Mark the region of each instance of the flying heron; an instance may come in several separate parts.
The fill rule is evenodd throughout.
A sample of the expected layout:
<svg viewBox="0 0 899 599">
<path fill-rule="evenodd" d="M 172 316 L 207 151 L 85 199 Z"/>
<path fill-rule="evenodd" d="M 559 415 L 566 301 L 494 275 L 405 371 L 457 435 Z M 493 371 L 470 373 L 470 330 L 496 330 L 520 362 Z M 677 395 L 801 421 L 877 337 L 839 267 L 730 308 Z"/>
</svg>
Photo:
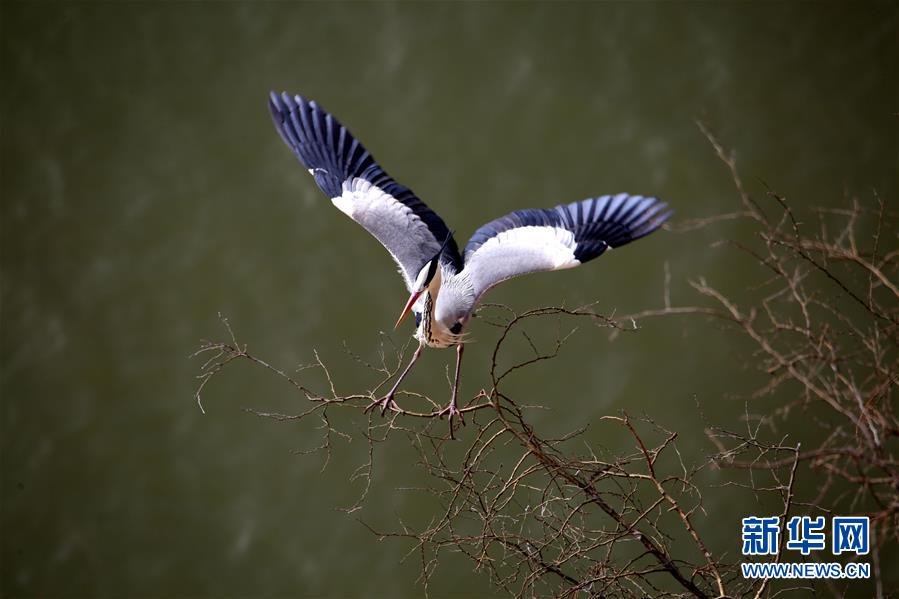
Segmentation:
<svg viewBox="0 0 899 599">
<path fill-rule="evenodd" d="M 401 411 L 393 398 L 425 347 L 457 347 L 457 360 L 450 404 L 438 414 L 448 416 L 451 433 L 453 416 L 462 417 L 457 402 L 466 327 L 484 293 L 500 282 L 522 274 L 571 268 L 598 257 L 608 249 L 619 247 L 657 230 L 671 215 L 666 204 L 653 197 L 626 194 L 604 195 L 546 209 L 517 210 L 477 228 L 462 254 L 445 222 L 409 189 L 398 183 L 379 166 L 371 155 L 338 120 L 314 102 L 301 97 L 271 92 L 269 106 L 278 133 L 336 207 L 365 228 L 387 249 L 397 264 L 410 295 L 395 325 L 396 329 L 410 310 L 415 316 L 418 345 L 410 361 L 387 394 L 367 407 Z"/>
</svg>

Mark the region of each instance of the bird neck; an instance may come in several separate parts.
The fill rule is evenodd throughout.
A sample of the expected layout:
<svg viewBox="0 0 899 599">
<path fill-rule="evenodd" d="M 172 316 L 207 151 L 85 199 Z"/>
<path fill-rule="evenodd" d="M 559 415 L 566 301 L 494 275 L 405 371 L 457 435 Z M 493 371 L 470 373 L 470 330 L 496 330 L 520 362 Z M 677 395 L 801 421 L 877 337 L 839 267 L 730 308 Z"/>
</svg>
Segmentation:
<svg viewBox="0 0 899 599">
<path fill-rule="evenodd" d="M 459 337 L 451 333 L 446 323 L 458 314 L 467 314 L 473 309 L 475 301 L 473 288 L 467 276 L 456 272 L 451 266 L 442 264 L 422 297 L 422 316 L 416 336 L 421 342 L 433 347 L 450 347 L 457 344 Z"/>
<path fill-rule="evenodd" d="M 433 345 L 435 333 L 438 329 L 434 316 L 434 310 L 436 295 L 440 289 L 434 291 L 432 296 L 432 291 L 430 287 L 421 295 L 421 318 L 415 335 L 422 344 Z"/>
<path fill-rule="evenodd" d="M 424 294 L 422 322 L 430 338 L 431 332 L 435 330 L 436 323 L 435 320 L 435 308 L 442 284 L 442 269 L 438 267 Z"/>
</svg>

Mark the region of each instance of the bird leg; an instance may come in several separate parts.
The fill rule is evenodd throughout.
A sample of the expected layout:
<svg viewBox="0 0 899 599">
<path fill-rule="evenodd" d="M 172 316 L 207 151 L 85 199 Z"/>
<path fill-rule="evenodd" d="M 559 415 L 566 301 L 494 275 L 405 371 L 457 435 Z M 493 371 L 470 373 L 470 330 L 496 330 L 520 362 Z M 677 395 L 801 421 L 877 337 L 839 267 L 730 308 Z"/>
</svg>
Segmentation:
<svg viewBox="0 0 899 599">
<path fill-rule="evenodd" d="M 373 401 L 364 411 L 365 413 L 379 406 L 383 417 L 388 409 L 394 408 L 398 411 L 402 412 L 394 400 L 394 397 L 400 385 L 409 372 L 411 371 L 412 367 L 419 357 L 424 347 L 424 344 L 420 344 L 414 353 L 410 361 L 388 393 L 381 399 Z"/>
<path fill-rule="evenodd" d="M 455 371 L 455 376 L 452 390 L 452 394 L 450 404 L 438 413 L 438 417 L 448 416 L 450 435 L 454 439 L 453 422 L 453 417 L 458 416 L 462 424 L 466 425 L 461 411 L 457 408 L 457 400 L 461 371 L 461 364 L 464 348 L 464 344 L 461 343 L 457 345 L 457 359 Z"/>
</svg>

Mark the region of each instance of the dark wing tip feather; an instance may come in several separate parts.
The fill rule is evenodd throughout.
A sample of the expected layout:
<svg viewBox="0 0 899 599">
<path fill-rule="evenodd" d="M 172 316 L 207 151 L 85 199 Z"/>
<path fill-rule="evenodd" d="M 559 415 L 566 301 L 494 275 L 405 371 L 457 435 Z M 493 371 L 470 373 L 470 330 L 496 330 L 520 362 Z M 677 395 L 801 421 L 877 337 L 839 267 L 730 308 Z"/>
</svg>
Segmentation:
<svg viewBox="0 0 899 599">
<path fill-rule="evenodd" d="M 650 234 L 660 228 L 674 214 L 674 210 L 668 209 L 668 203 L 657 201 L 636 218 L 630 225 L 632 231 L 629 242 L 635 240 Z"/>
<path fill-rule="evenodd" d="M 299 141 L 289 135 L 289 127 L 286 126 L 286 122 L 289 118 L 289 110 L 284 104 L 279 96 L 276 92 L 271 90 L 268 104 L 271 117 L 278 132 L 283 141 L 296 153 L 295 147 Z"/>
<path fill-rule="evenodd" d="M 583 202 L 595 202 L 604 204 L 599 210 L 601 217 L 584 228 L 581 236 L 585 240 L 603 240 L 609 247 L 617 248 L 650 234 L 659 228 L 674 212 L 667 209 L 668 205 L 654 197 L 647 197 L 636 195 L 618 194 L 614 196 L 603 196 L 599 198 L 586 200 Z M 595 256 L 584 257 L 590 259 Z"/>
<path fill-rule="evenodd" d="M 291 149 L 304 166 L 310 171 L 321 189 L 330 197 L 339 197 L 342 192 L 342 183 L 348 178 L 355 175 L 345 169 L 332 138 L 325 139 L 324 130 L 343 129 L 331 115 L 322 110 L 318 104 L 299 95 L 292 96 L 285 92 L 279 94 L 273 91 L 269 94 L 269 108 L 275 127 L 282 139 Z"/>
</svg>

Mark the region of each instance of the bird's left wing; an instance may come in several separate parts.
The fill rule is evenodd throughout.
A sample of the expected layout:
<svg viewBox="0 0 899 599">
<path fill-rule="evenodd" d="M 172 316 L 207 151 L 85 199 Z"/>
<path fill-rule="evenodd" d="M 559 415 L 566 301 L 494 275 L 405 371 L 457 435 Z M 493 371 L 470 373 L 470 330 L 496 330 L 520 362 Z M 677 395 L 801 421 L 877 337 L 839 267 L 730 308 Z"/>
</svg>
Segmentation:
<svg viewBox="0 0 899 599">
<path fill-rule="evenodd" d="M 466 245 L 463 271 L 471 280 L 476 297 L 480 298 L 489 288 L 507 279 L 527 273 L 572 268 L 599 256 L 609 248 L 616 248 L 649 234 L 661 226 L 671 215 L 666 204 L 654 198 L 620 194 L 613 196 L 606 195 L 548 209 L 532 209 L 516 211 L 494 220 L 478 229 Z"/>
<path fill-rule="evenodd" d="M 278 95 L 272 91 L 269 103 L 272 118 L 281 137 L 313 176 L 317 184 L 336 206 L 376 237 L 395 259 L 410 291 L 419 272 L 426 262 L 435 256 L 451 233 L 442 219 L 422 202 L 412 191 L 396 182 L 375 161 L 369 152 L 330 114 L 324 111 L 316 102 L 307 100 L 300 96 Z M 442 255 L 460 271 L 463 263 L 455 241 L 451 238 Z"/>
</svg>

